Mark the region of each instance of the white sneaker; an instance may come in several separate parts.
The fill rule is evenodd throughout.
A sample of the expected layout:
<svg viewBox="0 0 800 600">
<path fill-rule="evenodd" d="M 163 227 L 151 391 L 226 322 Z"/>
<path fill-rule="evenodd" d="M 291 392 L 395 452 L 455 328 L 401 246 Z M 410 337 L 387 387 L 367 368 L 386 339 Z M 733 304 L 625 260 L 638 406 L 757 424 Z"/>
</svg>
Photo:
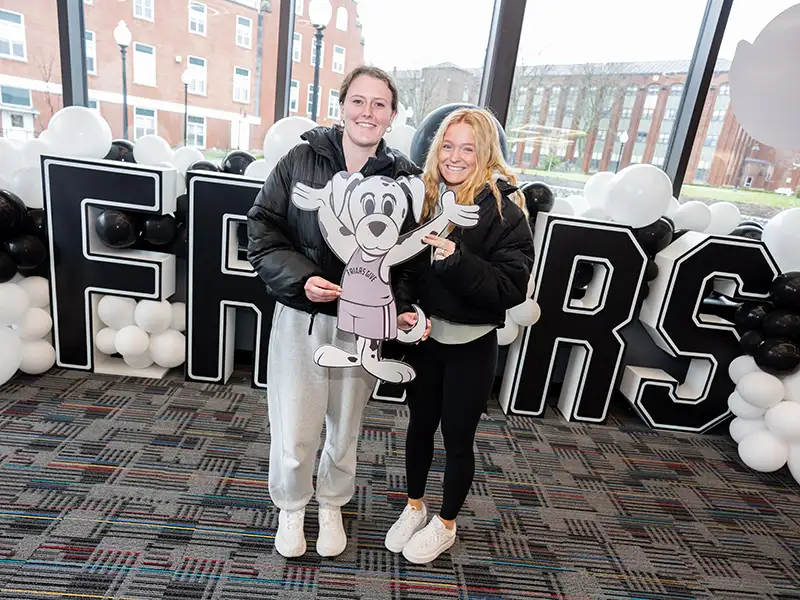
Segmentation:
<svg viewBox="0 0 800 600">
<path fill-rule="evenodd" d="M 279 514 L 279 524 L 275 539 L 275 547 L 278 553 L 285 557 L 290 558 L 301 556 L 306 552 L 306 540 L 304 534 L 304 508 L 296 511 L 289 511 L 281 510 Z"/>
<path fill-rule="evenodd" d="M 403 556 L 410 562 L 416 564 L 424 564 L 433 561 L 443 552 L 448 549 L 454 544 L 456 536 L 455 525 L 452 530 L 448 529 L 438 516 L 434 516 L 426 527 L 415 534 L 403 549 Z"/>
<path fill-rule="evenodd" d="M 320 530 L 316 545 L 317 552 L 320 556 L 331 557 L 337 556 L 345 550 L 347 542 L 347 538 L 344 530 L 340 508 L 321 506 L 319 510 L 319 520 Z"/>
<path fill-rule="evenodd" d="M 392 552 L 397 553 L 401 552 L 409 541 L 420 529 L 424 527 L 427 515 L 427 509 L 423 503 L 421 511 L 414 508 L 407 504 L 397 521 L 393 524 L 387 533 L 385 539 L 385 547 Z"/>
</svg>

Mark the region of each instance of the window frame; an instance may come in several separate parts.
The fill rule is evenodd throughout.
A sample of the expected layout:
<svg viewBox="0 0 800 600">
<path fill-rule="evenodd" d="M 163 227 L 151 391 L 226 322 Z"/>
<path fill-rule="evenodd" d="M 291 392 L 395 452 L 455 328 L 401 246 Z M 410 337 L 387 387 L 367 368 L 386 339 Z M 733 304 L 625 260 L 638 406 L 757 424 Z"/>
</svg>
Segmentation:
<svg viewBox="0 0 800 600">
<path fill-rule="evenodd" d="M 233 78 L 233 84 L 232 97 L 234 102 L 242 104 L 249 105 L 250 103 L 252 88 L 252 80 L 251 71 L 249 68 L 241 67 L 234 65 Z M 246 98 L 245 100 L 237 99 L 236 95 L 237 87 L 237 77 L 245 77 L 237 73 L 237 70 L 247 71 L 247 79 Z"/>
<path fill-rule="evenodd" d="M 27 45 L 27 36 L 25 18 L 25 14 L 3 8 L 0 11 L 20 18 L 20 23 L 15 23 L 14 26 L 21 30 L 22 38 L 21 36 L 22 51 L 23 55 L 21 58 L 13 53 L 15 40 L 8 38 L 10 54 L 0 54 L 0 59 L 4 59 L 13 60 L 21 62 L 28 62 Z M 16 43 L 20 43 L 18 40 Z"/>
<path fill-rule="evenodd" d="M 133 83 L 137 85 L 141 85 L 149 87 L 157 87 L 157 83 L 158 79 L 157 74 L 157 47 L 154 45 L 136 41 L 132 42 L 133 52 Z M 153 82 L 145 82 L 138 78 L 137 77 L 136 61 L 137 47 L 147 47 L 152 49 L 153 75 Z"/>
<path fill-rule="evenodd" d="M 204 37 L 208 37 L 208 5 L 197 0 L 190 0 L 187 5 L 188 15 L 188 32 L 193 35 L 198 35 Z M 202 31 L 193 31 L 192 28 L 193 18 L 200 22 L 199 18 L 195 15 L 200 14 L 199 11 L 194 10 L 193 6 L 203 6 L 202 19 Z"/>
<path fill-rule="evenodd" d="M 190 75 L 195 70 L 202 70 L 203 76 L 204 74 L 202 92 L 196 91 L 193 85 L 196 80 L 193 76 L 188 86 L 187 91 L 190 94 L 198 96 L 208 96 L 208 61 L 203 57 L 195 55 L 187 55 L 187 67 L 190 71 Z M 203 66 L 195 65 L 191 64 L 192 59 L 203 61 Z"/>
<path fill-rule="evenodd" d="M 236 15 L 236 23 L 235 42 L 238 47 L 248 49 L 252 49 L 253 20 L 251 18 L 240 15 Z M 240 27 L 245 27 L 240 22 L 240 20 L 246 20 L 249 24 L 247 27 L 247 44 L 243 43 L 240 43 Z"/>
</svg>

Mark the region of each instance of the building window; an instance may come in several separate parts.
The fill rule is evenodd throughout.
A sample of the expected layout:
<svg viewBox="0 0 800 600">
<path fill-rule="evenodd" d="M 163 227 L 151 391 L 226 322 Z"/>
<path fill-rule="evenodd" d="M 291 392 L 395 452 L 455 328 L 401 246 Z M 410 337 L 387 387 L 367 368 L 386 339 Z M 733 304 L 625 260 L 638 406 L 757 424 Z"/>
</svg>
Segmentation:
<svg viewBox="0 0 800 600">
<path fill-rule="evenodd" d="M 0 86 L 0 103 L 7 105 L 10 105 L 22 107 L 32 107 L 31 91 L 29 89 L 6 86 Z"/>
<path fill-rule="evenodd" d="M 667 120 L 673 120 L 676 118 L 677 110 L 678 109 L 672 108 L 667 110 L 664 119 Z"/>
<path fill-rule="evenodd" d="M 621 112 L 621 118 L 626 118 L 630 119 L 632 116 L 632 108 L 623 108 Z"/>
<path fill-rule="evenodd" d="M 134 69 L 134 82 L 141 85 L 156 86 L 156 50 L 154 46 L 143 44 L 136 42 L 134 45 Z"/>
<path fill-rule="evenodd" d="M 320 42 L 320 49 L 321 59 L 319 63 L 317 61 L 317 47 L 316 40 L 312 40 L 311 65 L 313 66 L 317 66 L 317 64 L 322 65 L 322 61 L 324 61 L 324 56 L 325 44 L 324 40 Z"/>
<path fill-rule="evenodd" d="M 656 84 L 648 86 L 647 95 L 650 96 L 656 96 L 658 95 L 660 90 L 660 86 Z"/>
<path fill-rule="evenodd" d="M 86 70 L 88 74 L 95 75 L 97 74 L 96 67 L 97 66 L 96 53 L 95 35 L 93 31 L 86 30 L 85 35 Z"/>
<path fill-rule="evenodd" d="M 154 0 L 134 0 L 134 17 L 150 21 L 154 21 Z"/>
<path fill-rule="evenodd" d="M 340 7 L 337 9 L 336 20 L 336 28 L 342 31 L 347 31 L 348 25 L 348 10 L 344 7 Z"/>
<path fill-rule="evenodd" d="M 340 96 L 338 90 L 331 89 L 329 92 L 328 113 L 328 119 L 337 120 L 340 118 L 340 105 L 339 100 Z"/>
<path fill-rule="evenodd" d="M 188 88 L 188 92 L 199 95 L 206 95 L 207 69 L 206 59 L 200 57 L 188 56 L 188 62 L 191 78 Z"/>
<path fill-rule="evenodd" d="M 345 48 L 341 46 L 334 46 L 332 68 L 333 72 L 341 74 L 345 74 Z"/>
<path fill-rule="evenodd" d="M 727 110 L 723 109 L 718 109 L 713 111 L 712 116 L 712 120 L 715 121 L 723 121 Z"/>
<path fill-rule="evenodd" d="M 643 109 L 642 114 L 642 119 L 652 119 L 654 113 L 654 109 L 650 108 L 646 109 Z"/>
<path fill-rule="evenodd" d="M 250 100 L 250 70 L 243 68 L 235 67 L 234 76 L 234 90 L 233 97 L 234 101 L 248 104 Z"/>
<path fill-rule="evenodd" d="M 295 0 L 295 14 L 299 16 L 303 16 L 304 6 L 304 0 Z"/>
<path fill-rule="evenodd" d="M 204 36 L 206 35 L 207 13 L 207 9 L 206 5 L 198 2 L 190 2 L 189 7 L 189 32 Z"/>
<path fill-rule="evenodd" d="M 241 47 L 250 49 L 252 45 L 252 20 L 245 17 L 239 16 L 237 17 L 236 38 L 236 44 Z"/>
<path fill-rule="evenodd" d="M 157 118 L 156 111 L 152 109 L 138 108 L 135 109 L 134 122 L 134 130 L 135 140 L 147 135 L 155 135 L 157 130 Z"/>
<path fill-rule="evenodd" d="M 301 62 L 302 46 L 302 34 L 295 32 L 293 38 L 292 52 L 293 62 Z"/>
<path fill-rule="evenodd" d="M 307 109 L 307 113 L 309 116 L 312 114 L 313 106 L 313 84 L 308 84 Z M 320 85 L 317 89 L 318 101 L 318 114 L 319 112 L 319 106 L 322 96 L 322 88 Z"/>
<path fill-rule="evenodd" d="M 99 104 L 97 100 L 92 99 L 88 99 L 88 103 L 87 105 L 89 109 L 99 112 Z"/>
<path fill-rule="evenodd" d="M 206 121 L 205 117 L 201 117 L 189 115 L 187 119 L 187 146 L 191 146 L 199 148 L 205 148 L 206 130 Z"/>
<path fill-rule="evenodd" d="M 674 96 L 678 96 L 682 95 L 684 89 L 684 85 L 682 84 L 675 84 L 671 86 L 670 91 L 670 95 Z"/>
<path fill-rule="evenodd" d="M 637 137 L 636 139 L 637 143 L 642 143 L 646 141 L 648 133 L 647 131 L 638 131 L 637 133 Z"/>
<path fill-rule="evenodd" d="M 24 15 L 6 10 L 0 10 L 0 57 L 26 60 L 26 41 L 24 19 Z"/>
<path fill-rule="evenodd" d="M 597 131 L 597 134 L 596 139 L 599 141 L 603 141 L 606 139 L 607 135 L 607 130 L 605 129 L 601 129 Z"/>
<path fill-rule="evenodd" d="M 706 137 L 704 145 L 707 147 L 716 147 L 718 140 L 719 135 L 710 135 Z"/>
<path fill-rule="evenodd" d="M 299 99 L 299 84 L 298 80 L 291 80 L 290 89 L 290 93 L 289 108 L 290 112 L 296 113 L 298 111 Z"/>
<path fill-rule="evenodd" d="M 670 133 L 660 133 L 659 136 L 658 143 L 661 144 L 667 144 L 669 143 Z"/>
<path fill-rule="evenodd" d="M 719 88 L 719 92 L 718 92 L 720 96 L 726 96 L 730 95 L 730 91 L 728 82 L 723 84 L 721 84 Z"/>
</svg>

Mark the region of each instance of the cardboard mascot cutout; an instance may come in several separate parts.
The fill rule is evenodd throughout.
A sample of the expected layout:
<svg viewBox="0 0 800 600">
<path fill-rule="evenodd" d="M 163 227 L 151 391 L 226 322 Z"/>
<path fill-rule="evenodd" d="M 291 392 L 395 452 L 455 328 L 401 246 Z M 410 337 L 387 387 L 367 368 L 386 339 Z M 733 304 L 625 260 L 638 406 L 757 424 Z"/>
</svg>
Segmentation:
<svg viewBox="0 0 800 600">
<path fill-rule="evenodd" d="M 478 221 L 478 206 L 457 205 L 455 192 L 445 191 L 440 195 L 437 216 L 421 227 L 401 236 L 400 231 L 409 209 L 407 197 L 411 197 L 414 220 L 419 224 L 425 199 L 425 187 L 421 179 L 400 177 L 397 181 L 384 176 L 365 177 L 360 173 L 339 172 L 323 189 L 315 189 L 300 183 L 294 185 L 292 203 L 302 210 L 317 211 L 321 231 L 329 247 L 345 265 L 338 305 L 337 329 L 355 335 L 357 348 L 356 355 L 334 346 L 325 344 L 315 351 L 314 362 L 319 366 L 333 368 L 361 367 L 377 378 L 390 383 L 404 383 L 413 380 L 416 374 L 411 366 L 401 361 L 380 359 L 381 341 L 395 339 L 402 343 L 411 344 L 420 341 L 426 328 L 426 316 L 418 306 L 413 305 L 418 319 L 409 331 L 398 330 L 396 306 L 390 282 L 390 268 L 411 259 L 429 247 L 423 241 L 427 234 L 440 235 L 451 224 L 463 227 L 474 227 Z"/>
</svg>

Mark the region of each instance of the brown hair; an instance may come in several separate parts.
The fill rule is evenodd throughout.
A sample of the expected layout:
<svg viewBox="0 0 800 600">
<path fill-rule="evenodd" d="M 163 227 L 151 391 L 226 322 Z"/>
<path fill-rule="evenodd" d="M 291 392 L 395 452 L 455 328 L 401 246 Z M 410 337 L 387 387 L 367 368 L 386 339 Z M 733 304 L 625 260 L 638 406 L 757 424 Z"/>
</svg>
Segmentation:
<svg viewBox="0 0 800 600">
<path fill-rule="evenodd" d="M 451 113 L 443 120 L 432 142 L 426 158 L 423 177 L 425 185 L 425 201 L 421 221 L 425 222 L 434 216 L 439 198 L 442 179 L 439 169 L 439 156 L 447 130 L 451 125 L 466 123 L 472 128 L 475 139 L 475 147 L 477 162 L 475 170 L 466 181 L 456 189 L 456 202 L 461 205 L 472 205 L 476 197 L 485 186 L 489 185 L 497 203 L 498 211 L 502 214 L 502 197 L 495 179 L 496 175 L 502 176 L 512 185 L 516 185 L 516 177 L 504 160 L 500 146 L 499 133 L 493 117 L 484 109 L 461 108 Z M 519 207 L 524 208 L 524 197 L 516 191 L 511 198 Z"/>
<path fill-rule="evenodd" d="M 353 81 L 358 77 L 363 75 L 377 79 L 385 83 L 389 88 L 392 96 L 391 103 L 392 111 L 397 111 L 398 105 L 398 89 L 392 77 L 386 72 L 378 67 L 372 66 L 362 65 L 350 71 L 345 77 L 340 88 L 340 104 L 344 104 L 350 87 Z"/>
</svg>

